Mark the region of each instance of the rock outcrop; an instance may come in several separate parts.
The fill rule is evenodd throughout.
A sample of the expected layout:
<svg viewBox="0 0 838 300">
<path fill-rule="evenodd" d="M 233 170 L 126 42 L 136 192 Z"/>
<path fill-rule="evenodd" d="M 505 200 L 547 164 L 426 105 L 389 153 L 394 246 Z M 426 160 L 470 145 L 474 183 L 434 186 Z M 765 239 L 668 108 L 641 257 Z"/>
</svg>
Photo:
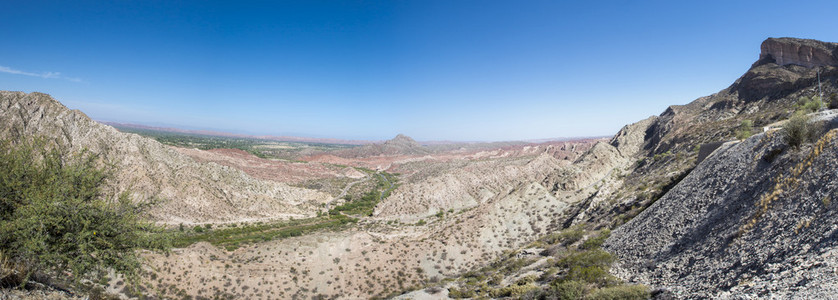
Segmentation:
<svg viewBox="0 0 838 300">
<path fill-rule="evenodd" d="M 61 145 L 72 153 L 86 149 L 100 157 L 104 162 L 113 164 L 117 169 L 112 187 L 118 191 L 131 191 L 136 201 L 159 201 L 150 211 L 155 220 L 172 223 L 236 221 L 315 215 L 317 204 L 332 199 L 329 195 L 311 190 L 294 187 L 281 183 L 256 179 L 239 170 L 213 163 L 199 162 L 157 141 L 134 134 L 122 133 L 109 126 L 95 122 L 78 110 L 70 110 L 47 94 L 0 91 L 0 98 L 0 138 L 15 140 L 36 137 L 41 137 Z"/>
<path fill-rule="evenodd" d="M 790 64 L 803 66 L 809 68 L 824 66 L 838 66 L 838 44 L 808 39 L 786 38 L 769 38 L 761 44 L 760 61 L 772 61 L 781 66 Z"/>
</svg>

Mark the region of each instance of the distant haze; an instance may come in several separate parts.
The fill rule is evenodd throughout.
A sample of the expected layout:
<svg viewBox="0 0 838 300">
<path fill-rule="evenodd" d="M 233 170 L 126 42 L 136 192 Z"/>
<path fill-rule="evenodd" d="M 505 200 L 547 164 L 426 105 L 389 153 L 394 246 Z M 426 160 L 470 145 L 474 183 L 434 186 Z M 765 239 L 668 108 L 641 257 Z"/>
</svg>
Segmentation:
<svg viewBox="0 0 838 300">
<path fill-rule="evenodd" d="M 788 1 L 613 1 L 608 3 L 549 1 L 444 1 L 326 2 L 223 4 L 197 1 L 82 3 L 63 1 L 15 1 L 2 5 L 0 34 L 6 42 L 0 49 L 0 90 L 41 91 L 98 120 L 258 135 L 296 136 L 358 140 L 386 140 L 401 132 L 420 141 L 439 140 L 472 141 L 527 140 L 562 137 L 611 135 L 624 125 L 663 111 L 670 104 L 684 103 L 727 87 L 758 58 L 758 44 L 768 37 L 792 36 L 838 42 L 833 22 L 838 2 L 812 1 L 791 9 Z"/>
</svg>

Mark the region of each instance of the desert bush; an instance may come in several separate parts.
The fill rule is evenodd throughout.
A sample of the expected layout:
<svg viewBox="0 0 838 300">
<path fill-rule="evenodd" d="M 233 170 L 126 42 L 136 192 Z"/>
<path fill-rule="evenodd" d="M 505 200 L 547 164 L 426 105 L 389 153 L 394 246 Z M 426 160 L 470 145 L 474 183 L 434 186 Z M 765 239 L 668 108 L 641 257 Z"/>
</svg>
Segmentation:
<svg viewBox="0 0 838 300">
<path fill-rule="evenodd" d="M 437 294 L 442 291 L 442 288 L 438 286 L 433 286 L 432 287 L 428 287 L 424 290 L 428 293 L 431 294 Z"/>
<path fill-rule="evenodd" d="M 838 95 L 835 93 L 831 93 L 829 97 L 828 106 L 829 109 L 837 109 L 838 107 Z"/>
<path fill-rule="evenodd" d="M 582 243 L 579 248 L 587 250 L 596 249 L 600 247 L 610 235 L 610 229 L 602 229 L 596 237 L 593 237 L 588 239 Z"/>
<path fill-rule="evenodd" d="M 556 265 L 567 270 L 565 275 L 553 282 L 558 283 L 570 281 L 576 281 L 585 282 L 602 286 L 606 286 L 618 283 L 618 280 L 607 272 L 615 258 L 609 253 L 597 248 L 598 249 L 589 250 L 572 254 L 558 261 Z"/>
<path fill-rule="evenodd" d="M 489 292 L 489 296 L 493 298 L 509 297 L 520 296 L 526 294 L 531 291 L 539 289 L 535 285 L 531 284 L 520 285 L 514 284 L 516 285 L 511 285 L 503 288 L 495 289 L 491 289 Z"/>
<path fill-rule="evenodd" d="M 95 155 L 85 152 L 74 154 L 62 153 L 62 149 L 41 140 L 21 142 L 15 145 L 7 141 L 0 141 L 0 247 L 10 263 L 27 266 L 26 279 L 34 273 L 59 276 L 77 284 L 84 279 L 96 280 L 110 269 L 136 279 L 141 263 L 136 251 L 140 247 L 159 249 L 166 248 L 166 240 L 151 232 L 159 229 L 140 219 L 143 207 L 131 202 L 127 193 L 116 196 L 101 189 L 112 173 L 111 167 L 101 167 Z"/>
<path fill-rule="evenodd" d="M 499 273 L 492 275 L 488 281 L 489 284 L 497 286 L 498 284 L 499 286 L 504 278 L 504 277 L 502 274 Z"/>
<path fill-rule="evenodd" d="M 567 274 L 559 281 L 578 281 L 590 283 L 600 286 L 606 286 L 618 283 L 618 280 L 607 272 L 606 267 L 598 266 L 575 266 L 570 268 Z"/>
<path fill-rule="evenodd" d="M 543 297 L 545 299 L 568 300 L 572 300 L 581 299 L 587 294 L 588 288 L 586 283 L 577 281 L 564 281 L 551 286 L 544 294 Z"/>
<path fill-rule="evenodd" d="M 452 287 L 448 289 L 448 297 L 456 299 L 461 298 L 471 298 L 475 296 L 475 294 L 473 290 L 467 289 L 465 288 L 461 289 L 457 289 L 456 287 Z"/>
<path fill-rule="evenodd" d="M 591 266 L 607 267 L 614 261 L 614 257 L 609 253 L 600 249 L 596 249 L 575 253 L 563 258 L 556 263 L 559 267 L 570 268 L 576 266 L 586 267 Z"/>
<path fill-rule="evenodd" d="M 814 139 L 815 131 L 809 123 L 809 117 L 801 113 L 796 113 L 787 121 L 783 127 L 785 134 L 785 140 L 788 145 L 792 147 L 797 148 L 804 143 L 810 142 Z"/>
<path fill-rule="evenodd" d="M 541 240 L 549 244 L 555 244 L 560 242 L 562 246 L 563 245 L 569 245 L 574 243 L 580 240 L 584 237 L 585 232 L 583 228 L 579 226 L 575 226 L 556 233 L 550 234 L 542 238 Z"/>
<path fill-rule="evenodd" d="M 586 299 L 597 300 L 618 300 L 649 299 L 651 295 L 648 287 L 641 285 L 620 285 L 611 287 L 601 288 L 591 292 Z"/>
<path fill-rule="evenodd" d="M 817 112 L 823 106 L 823 102 L 821 101 L 820 97 L 808 97 L 804 96 L 799 98 L 797 106 L 797 111 L 805 113 Z"/>
<path fill-rule="evenodd" d="M 742 120 L 740 124 L 736 130 L 736 137 L 741 140 L 743 140 L 751 136 L 753 133 L 752 134 L 753 128 L 753 121 L 749 120 Z"/>
</svg>

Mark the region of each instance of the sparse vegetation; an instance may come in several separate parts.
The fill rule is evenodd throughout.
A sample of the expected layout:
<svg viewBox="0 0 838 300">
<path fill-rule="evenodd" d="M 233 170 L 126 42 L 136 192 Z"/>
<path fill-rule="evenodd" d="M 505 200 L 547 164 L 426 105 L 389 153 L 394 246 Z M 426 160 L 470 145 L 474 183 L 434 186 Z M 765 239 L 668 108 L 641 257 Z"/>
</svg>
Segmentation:
<svg viewBox="0 0 838 300">
<path fill-rule="evenodd" d="M 588 231 L 581 226 L 576 226 L 542 237 L 539 241 L 552 250 L 541 253 L 542 256 L 551 257 L 546 265 L 538 267 L 542 272 L 540 276 L 531 275 L 525 276 L 506 286 L 499 286 L 503 281 L 519 273 L 526 267 L 539 260 L 535 258 L 519 258 L 517 251 L 506 251 L 502 259 L 478 270 L 465 273 L 460 278 L 460 286 L 449 289 L 449 296 L 453 298 L 479 297 L 524 297 L 530 299 L 648 299 L 650 290 L 644 286 L 622 284 L 620 280 L 609 274 L 609 269 L 615 258 L 599 247 L 610 234 L 610 230 Z M 577 243 L 588 236 L 582 243 Z"/>
<path fill-rule="evenodd" d="M 822 101 L 821 101 L 820 97 L 810 97 L 804 96 L 799 98 L 796 108 L 797 112 L 808 113 L 816 112 L 824 106 Z"/>
</svg>

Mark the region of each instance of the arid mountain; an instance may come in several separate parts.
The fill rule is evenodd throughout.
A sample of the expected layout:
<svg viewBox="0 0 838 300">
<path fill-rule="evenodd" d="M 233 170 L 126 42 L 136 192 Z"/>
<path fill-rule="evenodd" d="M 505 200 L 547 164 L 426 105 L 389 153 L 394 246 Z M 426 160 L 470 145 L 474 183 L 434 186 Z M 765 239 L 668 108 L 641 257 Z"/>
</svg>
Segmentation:
<svg viewBox="0 0 838 300">
<path fill-rule="evenodd" d="M 158 201 L 150 213 L 154 219 L 171 223 L 192 223 L 283 218 L 313 215 L 318 204 L 331 198 L 329 195 L 276 182 L 256 179 L 241 171 L 213 163 L 199 162 L 153 140 L 136 135 L 118 132 L 113 128 L 93 121 L 80 111 L 70 110 L 47 94 L 2 91 L 0 95 L 0 120 L 4 121 L 0 136 L 14 141 L 34 137 L 42 137 L 61 145 L 71 152 L 76 152 L 86 149 L 99 156 L 106 163 L 113 164 L 117 172 L 112 186 L 119 191 L 129 190 L 136 201 Z"/>
</svg>

